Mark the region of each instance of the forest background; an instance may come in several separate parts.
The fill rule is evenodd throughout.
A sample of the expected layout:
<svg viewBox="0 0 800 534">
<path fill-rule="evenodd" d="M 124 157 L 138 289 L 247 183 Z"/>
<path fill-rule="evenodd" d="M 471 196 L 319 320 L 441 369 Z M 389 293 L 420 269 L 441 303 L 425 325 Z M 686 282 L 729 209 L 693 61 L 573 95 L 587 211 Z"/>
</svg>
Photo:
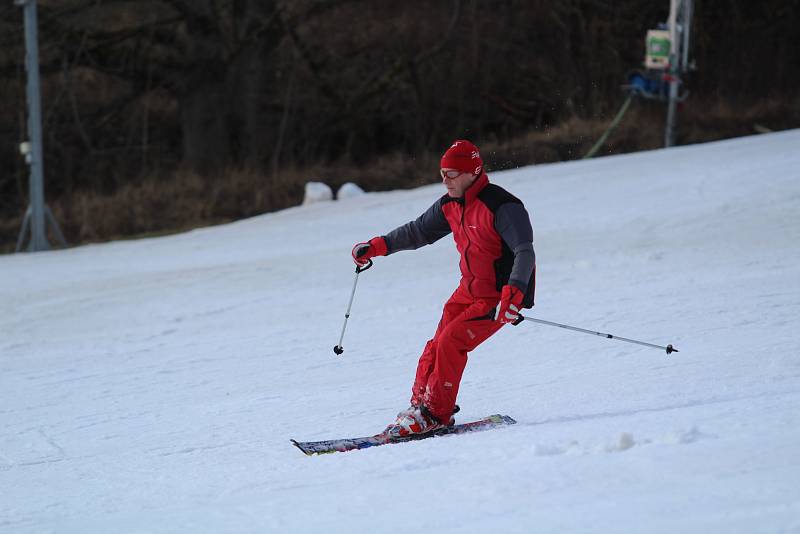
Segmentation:
<svg viewBox="0 0 800 534">
<path fill-rule="evenodd" d="M 488 171 L 581 158 L 607 128 L 626 96 L 622 87 L 631 71 L 643 68 L 645 32 L 668 19 L 668 0 L 451 0 L 390 2 L 385 0 L 39 0 L 39 17 L 46 199 L 70 244 L 170 232 L 237 219 L 299 204 L 306 181 L 323 181 L 335 189 L 348 180 L 373 191 L 417 186 L 437 180 L 438 158 L 455 138 L 469 138 L 481 147 Z M 677 144 L 687 144 L 800 126 L 800 48 L 796 37 L 800 23 L 800 0 L 695 0 L 690 53 L 696 67 L 683 81 L 687 97 L 679 109 Z M 26 139 L 23 11 L 10 0 L 2 0 L 0 12 L 0 252 L 13 252 L 28 199 L 28 168 L 17 147 Z M 598 155 L 658 148 L 663 145 L 666 105 L 656 100 L 637 99 Z"/>
</svg>

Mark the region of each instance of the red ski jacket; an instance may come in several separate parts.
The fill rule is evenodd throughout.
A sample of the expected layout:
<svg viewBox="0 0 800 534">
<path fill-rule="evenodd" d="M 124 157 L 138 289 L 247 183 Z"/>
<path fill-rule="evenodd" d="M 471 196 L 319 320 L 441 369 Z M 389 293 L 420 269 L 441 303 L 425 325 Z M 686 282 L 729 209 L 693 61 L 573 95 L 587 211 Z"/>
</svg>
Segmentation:
<svg viewBox="0 0 800 534">
<path fill-rule="evenodd" d="M 384 237 L 387 244 L 388 254 L 402 250 L 415 249 L 434 242 L 452 232 L 460 257 L 461 289 L 476 299 L 499 299 L 503 285 L 511 283 L 525 294 L 522 307 L 533 307 L 535 288 L 535 255 L 533 247 L 533 232 L 529 217 L 521 201 L 497 185 L 489 183 L 487 173 L 483 173 L 466 191 L 463 198 L 452 198 L 445 194 L 416 220 L 395 229 Z"/>
</svg>

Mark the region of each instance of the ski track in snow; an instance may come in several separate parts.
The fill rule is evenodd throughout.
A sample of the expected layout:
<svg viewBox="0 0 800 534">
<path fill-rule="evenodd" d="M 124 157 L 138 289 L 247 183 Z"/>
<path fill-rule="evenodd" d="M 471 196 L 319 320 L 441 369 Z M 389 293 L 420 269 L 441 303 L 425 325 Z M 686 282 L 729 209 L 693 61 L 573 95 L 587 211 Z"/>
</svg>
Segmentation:
<svg viewBox="0 0 800 534">
<path fill-rule="evenodd" d="M 459 394 L 460 422 L 505 412 L 519 424 L 490 431 L 308 458 L 288 442 L 369 435 L 383 428 L 406 403 L 419 352 L 435 328 L 444 302 L 457 283 L 457 254 L 450 238 L 420 250 L 381 258 L 360 278 L 341 357 L 333 354 L 353 280 L 349 247 L 416 217 L 443 193 L 439 185 L 298 207 L 230 224 L 167 237 L 87 246 L 61 251 L 0 257 L 0 532 L 326 532 L 422 530 L 441 532 L 800 532 L 800 333 L 800 130 L 722 142 L 493 173 L 489 177 L 524 200 L 534 222 L 538 265 L 537 306 L 527 315 L 680 348 L 673 354 L 530 323 L 507 327 L 471 354 Z"/>
</svg>

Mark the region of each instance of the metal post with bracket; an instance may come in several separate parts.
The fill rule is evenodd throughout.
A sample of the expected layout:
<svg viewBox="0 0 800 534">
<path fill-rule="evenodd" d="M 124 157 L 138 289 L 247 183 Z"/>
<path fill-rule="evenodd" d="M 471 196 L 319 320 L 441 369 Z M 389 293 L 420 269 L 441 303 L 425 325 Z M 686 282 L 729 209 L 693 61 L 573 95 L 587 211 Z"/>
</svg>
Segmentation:
<svg viewBox="0 0 800 534">
<path fill-rule="evenodd" d="M 17 243 L 17 252 L 21 251 L 29 234 L 27 250 L 32 252 L 50 249 L 50 244 L 47 238 L 47 223 L 49 222 L 62 246 L 66 246 L 66 242 L 56 221 L 44 200 L 44 166 L 41 115 L 41 102 L 39 68 L 38 27 L 36 0 L 14 0 L 15 5 L 21 6 L 24 10 L 24 17 L 26 56 L 27 85 L 26 89 L 28 113 L 27 121 L 29 140 L 20 144 L 20 150 L 30 168 L 29 191 L 29 202 Z"/>
</svg>

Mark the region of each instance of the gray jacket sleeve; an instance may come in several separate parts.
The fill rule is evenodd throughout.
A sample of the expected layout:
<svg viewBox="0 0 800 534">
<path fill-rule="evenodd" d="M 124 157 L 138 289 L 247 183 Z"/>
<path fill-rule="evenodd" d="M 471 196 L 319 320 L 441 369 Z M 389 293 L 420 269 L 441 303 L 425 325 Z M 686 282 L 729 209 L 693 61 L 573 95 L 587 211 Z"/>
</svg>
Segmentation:
<svg viewBox="0 0 800 534">
<path fill-rule="evenodd" d="M 499 207 L 495 216 L 495 228 L 503 240 L 514 253 L 514 263 L 509 279 L 509 283 L 520 289 L 524 293 L 527 289 L 536 261 L 533 245 L 533 230 L 528 213 L 522 204 L 516 203 L 506 203 Z"/>
<path fill-rule="evenodd" d="M 403 250 L 413 250 L 432 243 L 451 233 L 451 229 L 443 213 L 440 200 L 438 200 L 419 217 L 415 220 L 405 224 L 393 230 L 384 236 L 388 250 L 388 254 Z"/>
</svg>

